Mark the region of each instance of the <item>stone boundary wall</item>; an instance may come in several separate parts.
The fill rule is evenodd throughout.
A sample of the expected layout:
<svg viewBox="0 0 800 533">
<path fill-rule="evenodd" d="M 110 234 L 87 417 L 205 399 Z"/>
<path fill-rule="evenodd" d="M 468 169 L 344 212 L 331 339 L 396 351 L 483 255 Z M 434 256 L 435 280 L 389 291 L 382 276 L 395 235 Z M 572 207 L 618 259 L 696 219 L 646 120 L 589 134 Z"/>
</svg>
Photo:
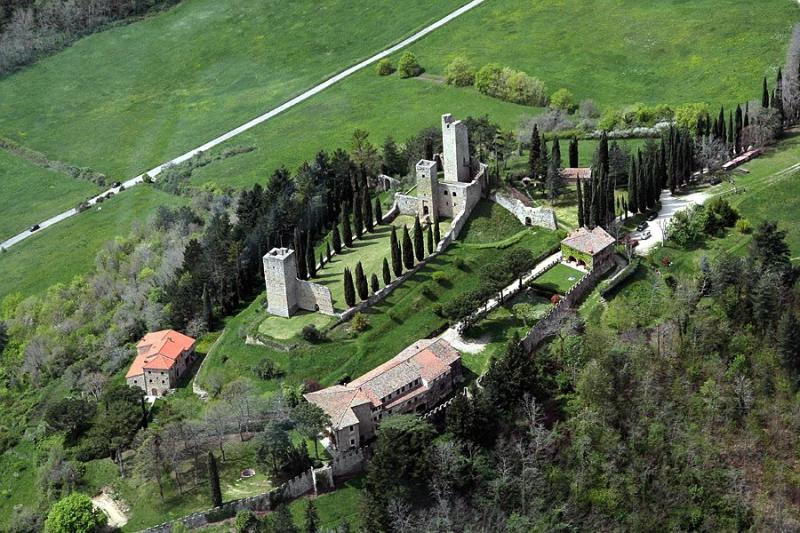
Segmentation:
<svg viewBox="0 0 800 533">
<path fill-rule="evenodd" d="M 460 390 L 457 390 L 453 396 L 446 401 L 438 405 L 432 409 L 426 412 L 419 417 L 421 419 L 435 424 L 443 421 L 443 418 L 449 408 L 460 395 L 468 395 L 468 389 L 465 387 Z"/>
<path fill-rule="evenodd" d="M 329 288 L 311 281 L 303 280 L 297 280 L 297 298 L 299 307 L 306 310 L 319 312 L 326 315 L 336 316 L 332 301 L 332 296 Z"/>
<path fill-rule="evenodd" d="M 555 214 L 552 209 L 541 207 L 532 207 L 524 205 L 519 199 L 517 199 L 498 191 L 490 197 L 496 203 L 507 210 L 519 220 L 524 225 L 526 225 L 526 219 L 530 219 L 530 225 L 542 227 L 552 230 L 558 229 Z"/>
<path fill-rule="evenodd" d="M 417 197 L 404 194 L 396 193 L 394 197 L 394 205 L 398 210 L 399 214 L 406 215 L 416 215 L 418 211 L 418 204 L 419 202 Z"/>
<path fill-rule="evenodd" d="M 536 348 L 543 340 L 555 333 L 560 322 L 569 312 L 586 294 L 595 288 L 600 280 L 614 265 L 613 263 L 603 270 L 593 270 L 581 278 L 542 319 L 535 324 L 522 340 L 522 344 L 529 352 Z"/>
<path fill-rule="evenodd" d="M 369 448 L 365 447 L 360 447 L 335 454 L 330 464 L 333 477 L 349 476 L 363 472 L 370 454 Z"/>
</svg>

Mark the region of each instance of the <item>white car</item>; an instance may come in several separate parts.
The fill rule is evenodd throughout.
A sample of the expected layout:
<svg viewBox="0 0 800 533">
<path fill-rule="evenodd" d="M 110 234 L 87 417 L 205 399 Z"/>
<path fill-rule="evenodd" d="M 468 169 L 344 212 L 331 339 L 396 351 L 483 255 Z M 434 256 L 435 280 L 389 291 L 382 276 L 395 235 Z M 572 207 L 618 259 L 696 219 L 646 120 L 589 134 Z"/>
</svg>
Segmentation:
<svg viewBox="0 0 800 533">
<path fill-rule="evenodd" d="M 641 239 L 639 240 L 645 240 L 649 239 L 652 235 L 650 230 L 645 230 L 647 231 L 642 232 L 639 238 Z"/>
</svg>

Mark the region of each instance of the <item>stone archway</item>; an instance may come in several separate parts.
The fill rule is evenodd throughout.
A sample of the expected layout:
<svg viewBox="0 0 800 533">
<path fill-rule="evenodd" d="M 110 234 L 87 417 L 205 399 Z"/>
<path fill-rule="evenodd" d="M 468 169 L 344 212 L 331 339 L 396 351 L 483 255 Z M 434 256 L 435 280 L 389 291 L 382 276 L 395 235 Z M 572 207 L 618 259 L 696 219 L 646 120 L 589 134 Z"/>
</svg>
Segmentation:
<svg viewBox="0 0 800 533">
<path fill-rule="evenodd" d="M 568 263 L 576 263 L 577 261 L 575 257 L 573 256 L 569 256 L 567 260 Z"/>
<path fill-rule="evenodd" d="M 529 217 L 525 217 L 524 225 L 525 224 L 527 226 L 531 226 L 531 218 Z"/>
<path fill-rule="evenodd" d="M 581 259 L 577 261 L 577 265 L 580 267 L 584 267 L 585 268 L 587 266 L 584 260 L 582 259 Z"/>
</svg>

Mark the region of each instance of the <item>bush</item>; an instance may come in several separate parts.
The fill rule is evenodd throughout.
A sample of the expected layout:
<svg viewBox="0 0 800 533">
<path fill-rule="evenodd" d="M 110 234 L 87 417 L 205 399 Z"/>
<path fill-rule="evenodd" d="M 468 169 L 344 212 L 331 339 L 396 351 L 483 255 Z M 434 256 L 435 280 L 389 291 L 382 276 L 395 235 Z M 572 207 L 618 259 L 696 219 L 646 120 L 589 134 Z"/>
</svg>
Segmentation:
<svg viewBox="0 0 800 533">
<path fill-rule="evenodd" d="M 442 317 L 444 316 L 442 304 L 438 303 L 434 303 L 431 307 L 432 311 L 438 316 Z"/>
<path fill-rule="evenodd" d="M 351 331 L 356 332 L 362 332 L 366 330 L 369 326 L 369 319 L 364 313 L 358 312 L 353 315 L 350 326 Z"/>
<path fill-rule="evenodd" d="M 430 282 L 425 282 L 422 286 L 421 291 L 424 296 L 429 299 L 435 299 L 436 296 L 433 284 Z"/>
<path fill-rule="evenodd" d="M 376 65 L 376 71 L 379 76 L 386 76 L 390 75 L 395 72 L 396 69 L 389 58 L 382 58 Z"/>
<path fill-rule="evenodd" d="M 739 233 L 744 234 L 750 234 L 752 231 L 752 226 L 749 220 L 745 218 L 740 218 L 736 223 L 736 228 Z"/>
<path fill-rule="evenodd" d="M 324 337 L 323 333 L 318 330 L 315 325 L 310 324 L 303 327 L 301 334 L 303 339 L 309 342 L 314 343 L 321 341 Z"/>
<path fill-rule="evenodd" d="M 235 530 L 239 533 L 253 533 L 258 530 L 259 525 L 259 521 L 252 511 L 246 510 L 242 510 L 237 513 L 234 525 Z"/>
<path fill-rule="evenodd" d="M 475 76 L 475 86 L 478 91 L 489 96 L 519 104 L 534 106 L 543 106 L 547 104 L 547 98 L 544 84 L 536 78 L 529 76 L 524 71 L 519 71 L 506 67 L 504 68 L 497 64 L 487 64 L 478 71 Z"/>
<path fill-rule="evenodd" d="M 464 271 L 465 269 L 466 271 L 466 264 L 464 260 L 460 257 L 456 257 L 454 260 L 454 266 L 460 270 Z"/>
<path fill-rule="evenodd" d="M 271 359 L 264 357 L 252 368 L 253 373 L 262 380 L 269 380 L 280 376 L 284 373 L 280 369 Z"/>
<path fill-rule="evenodd" d="M 437 271 L 432 274 L 432 280 L 441 285 L 445 285 L 448 282 L 449 278 L 445 272 Z"/>
<path fill-rule="evenodd" d="M 415 55 L 410 52 L 405 52 L 401 57 L 398 64 L 398 69 L 402 78 L 406 78 L 419 76 L 422 72 L 422 69 Z"/>
<path fill-rule="evenodd" d="M 475 80 L 475 70 L 471 63 L 463 56 L 458 56 L 445 68 L 445 75 L 447 84 L 459 87 L 474 85 Z"/>
<path fill-rule="evenodd" d="M 559 109 L 567 112 L 571 112 L 575 109 L 574 98 L 573 94 L 567 88 L 561 88 L 553 93 L 550 98 L 550 108 Z"/>
<path fill-rule="evenodd" d="M 387 312 L 387 316 L 393 321 L 398 324 L 402 323 L 402 320 L 396 311 L 392 309 L 391 309 Z"/>
<path fill-rule="evenodd" d="M 579 108 L 579 116 L 583 119 L 595 119 L 600 117 L 600 113 L 599 109 L 596 104 L 592 99 L 586 99 L 581 102 Z"/>
<path fill-rule="evenodd" d="M 51 508 L 44 527 L 48 533 L 65 533 L 84 532 L 89 533 L 98 530 L 107 524 L 107 518 L 100 510 L 95 509 L 88 496 L 78 493 L 73 493 L 57 503 Z"/>
</svg>

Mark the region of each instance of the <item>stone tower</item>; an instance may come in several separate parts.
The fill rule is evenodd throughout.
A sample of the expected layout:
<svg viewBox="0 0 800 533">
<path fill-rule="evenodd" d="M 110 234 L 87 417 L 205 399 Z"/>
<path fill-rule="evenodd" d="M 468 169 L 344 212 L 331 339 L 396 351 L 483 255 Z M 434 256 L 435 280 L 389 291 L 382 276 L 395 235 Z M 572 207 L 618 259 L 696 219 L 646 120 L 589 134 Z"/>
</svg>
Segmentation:
<svg viewBox="0 0 800 533">
<path fill-rule="evenodd" d="M 274 248 L 263 257 L 263 263 L 268 303 L 268 313 L 289 318 L 298 308 L 297 297 L 297 286 L 298 282 L 296 256 L 294 250 L 287 248 Z"/>
<path fill-rule="evenodd" d="M 417 209 L 420 219 L 430 215 L 430 220 L 438 220 L 438 211 L 437 207 L 438 195 L 437 162 L 422 159 L 416 164 L 416 193 L 419 204 Z"/>
<path fill-rule="evenodd" d="M 461 120 L 455 120 L 449 113 L 442 115 L 442 128 L 444 175 L 444 181 L 449 182 L 471 182 L 470 169 L 470 160 L 467 127 Z"/>
</svg>

